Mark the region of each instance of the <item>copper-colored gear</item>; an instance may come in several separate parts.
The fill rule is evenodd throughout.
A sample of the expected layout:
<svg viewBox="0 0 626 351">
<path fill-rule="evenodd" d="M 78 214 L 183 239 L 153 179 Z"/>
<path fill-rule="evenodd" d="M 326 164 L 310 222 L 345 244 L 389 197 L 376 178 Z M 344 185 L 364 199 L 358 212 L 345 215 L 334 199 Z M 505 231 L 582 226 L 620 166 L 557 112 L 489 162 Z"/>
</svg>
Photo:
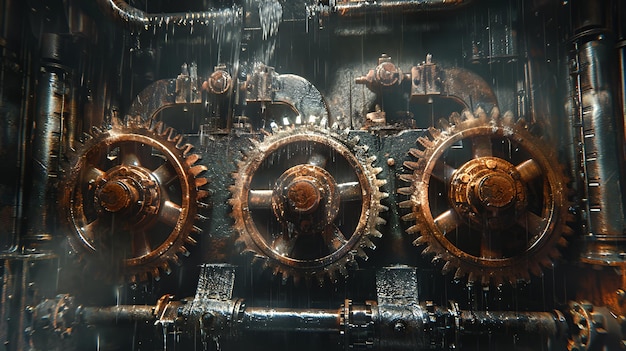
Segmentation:
<svg viewBox="0 0 626 351">
<path fill-rule="evenodd" d="M 131 282 L 147 280 L 149 275 L 158 280 L 161 271 L 169 273 L 169 262 L 179 263 L 179 255 L 186 256 L 190 253 L 184 245 L 196 243 L 190 234 L 202 231 L 193 223 L 203 217 L 197 212 L 199 207 L 206 206 L 200 201 L 209 194 L 201 188 L 207 183 L 207 179 L 199 175 L 207 169 L 202 165 L 196 165 L 200 155 L 191 153 L 192 145 L 184 143 L 182 137 L 171 128 L 167 128 L 160 122 L 143 122 L 138 118 L 128 118 L 126 123 L 114 118 L 111 127 L 104 129 L 95 128 L 82 147 L 70 156 L 71 164 L 65 175 L 60 188 L 60 207 L 69 230 L 69 242 L 75 251 L 108 277 L 124 277 Z"/>
<path fill-rule="evenodd" d="M 485 286 L 492 282 L 499 284 L 508 281 L 514 284 L 520 280 L 530 281 L 530 274 L 542 275 L 541 266 L 552 267 L 552 260 L 561 256 L 557 247 L 566 245 L 566 240 L 561 234 L 572 232 L 566 223 L 574 218 L 568 213 L 567 182 L 553 150 L 541 139 L 531 134 L 522 120 L 515 122 L 510 112 L 501 117 L 497 108 L 488 116 L 481 108 L 474 113 L 467 111 L 460 115 L 455 113 L 451 118 L 452 123 L 442 119 L 442 129 L 429 128 L 429 135 L 417 139 L 422 148 L 411 149 L 409 153 L 418 160 L 405 162 L 404 166 L 412 170 L 413 174 L 405 174 L 400 177 L 410 183 L 410 187 L 400 188 L 397 192 L 411 197 L 399 205 L 412 211 L 402 218 L 416 223 L 407 230 L 410 234 L 421 234 L 413 244 L 426 246 L 422 254 L 434 255 L 433 262 L 444 261 L 443 273 L 455 272 L 455 280 L 468 276 L 468 284 L 479 282 Z"/>
<path fill-rule="evenodd" d="M 374 249 L 375 245 L 369 238 L 382 236 L 375 226 L 385 223 L 378 213 L 387 209 L 379 201 L 388 195 L 378 189 L 387 182 L 376 177 L 382 169 L 371 166 L 376 157 L 366 155 L 366 147 L 358 144 L 357 137 L 347 141 L 341 136 L 320 128 L 311 126 L 279 132 L 266 138 L 263 142 L 254 141 L 251 149 L 247 151 L 233 176 L 235 183 L 231 188 L 232 197 L 230 202 L 239 242 L 245 246 L 244 251 L 252 252 L 255 260 L 261 260 L 285 281 L 292 276 L 295 282 L 303 278 L 307 280 L 317 279 L 322 285 L 326 276 L 335 281 L 337 272 L 347 276 L 346 264 L 355 263 L 355 256 L 367 259 L 364 247 Z"/>
</svg>

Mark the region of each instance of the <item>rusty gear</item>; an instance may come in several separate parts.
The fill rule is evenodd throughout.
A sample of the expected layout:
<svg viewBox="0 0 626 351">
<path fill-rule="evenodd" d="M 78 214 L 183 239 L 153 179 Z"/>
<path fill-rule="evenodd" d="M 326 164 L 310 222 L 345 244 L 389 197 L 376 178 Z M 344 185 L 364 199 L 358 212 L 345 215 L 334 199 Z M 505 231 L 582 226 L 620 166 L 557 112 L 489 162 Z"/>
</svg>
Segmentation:
<svg viewBox="0 0 626 351">
<path fill-rule="evenodd" d="M 375 177 L 382 169 L 371 166 L 375 159 L 366 155 L 366 146 L 358 145 L 358 139 L 345 140 L 336 134 L 313 126 L 279 132 L 265 138 L 264 142 L 254 141 L 251 149 L 247 151 L 233 176 L 235 183 L 231 188 L 232 215 L 235 220 L 235 228 L 239 235 L 238 241 L 245 246 L 244 251 L 252 252 L 255 260 L 261 260 L 285 281 L 291 276 L 296 283 L 301 279 L 317 279 L 321 285 L 327 275 L 334 281 L 337 272 L 347 276 L 346 264 L 355 263 L 355 255 L 367 260 L 364 248 L 376 248 L 369 238 L 382 236 L 375 226 L 385 223 L 378 213 L 387 209 L 379 201 L 388 195 L 378 189 L 387 182 Z"/>
<path fill-rule="evenodd" d="M 566 222 L 573 218 L 568 212 L 566 181 L 552 148 L 529 132 L 523 121 L 514 122 L 510 112 L 501 117 L 496 108 L 489 117 L 481 108 L 473 114 L 469 111 L 451 116 L 452 123 L 442 119 L 442 129 L 429 128 L 430 137 L 424 136 L 417 138 L 422 148 L 411 149 L 409 153 L 418 160 L 405 162 L 405 167 L 413 170 L 413 174 L 404 174 L 401 178 L 410 183 L 411 187 L 399 188 L 398 193 L 410 196 L 409 200 L 401 202 L 399 206 L 412 209 L 403 219 L 416 222 L 407 231 L 411 234 L 421 234 L 413 244 L 426 246 L 422 254 L 434 255 L 433 262 L 444 261 L 443 273 L 455 271 L 455 280 L 468 275 L 468 285 L 477 282 L 487 286 L 492 280 L 496 285 L 509 280 L 513 285 L 519 280 L 530 280 L 530 274 L 541 275 L 541 266 L 552 267 L 552 260 L 560 256 L 557 246 L 567 244 L 562 234 L 571 232 Z"/>
<path fill-rule="evenodd" d="M 169 273 L 169 262 L 179 263 L 178 255 L 187 256 L 189 252 L 184 245 L 196 243 L 190 234 L 201 232 L 193 223 L 202 217 L 198 212 L 199 206 L 205 206 L 199 201 L 209 193 L 201 188 L 208 182 L 199 174 L 206 170 L 205 166 L 195 164 L 199 159 L 199 155 L 191 153 L 192 145 L 183 143 L 182 136 L 175 133 L 172 128 L 165 128 L 162 122 L 153 122 L 151 128 L 137 118 L 129 118 L 126 123 L 114 118 L 111 127 L 105 130 L 95 128 L 82 147 L 75 153 L 60 189 L 60 202 L 62 214 L 69 228 L 69 241 L 73 249 L 102 273 L 111 278 L 123 276 L 130 282 L 148 280 L 148 273 L 155 279 L 159 279 L 161 271 Z M 104 262 L 117 262 L 113 266 Z"/>
</svg>

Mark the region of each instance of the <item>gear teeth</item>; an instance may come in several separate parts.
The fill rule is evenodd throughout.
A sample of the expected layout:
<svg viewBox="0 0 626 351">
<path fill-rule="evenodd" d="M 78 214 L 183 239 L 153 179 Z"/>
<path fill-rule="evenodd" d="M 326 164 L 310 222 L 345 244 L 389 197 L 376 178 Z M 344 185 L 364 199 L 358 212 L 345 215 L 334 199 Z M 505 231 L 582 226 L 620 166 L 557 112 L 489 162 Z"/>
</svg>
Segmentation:
<svg viewBox="0 0 626 351">
<path fill-rule="evenodd" d="M 189 169 L 189 172 L 195 177 L 197 177 L 202 173 L 208 170 L 208 169 L 206 166 L 202 165 L 195 165 Z"/>
<path fill-rule="evenodd" d="M 438 124 L 442 130 L 447 131 L 449 131 L 450 130 L 452 126 L 448 119 L 444 118 L 440 118 L 438 121 Z"/>
<path fill-rule="evenodd" d="M 461 116 L 458 112 L 453 112 L 450 117 L 450 121 L 452 122 L 453 126 L 459 126 L 463 121 L 462 117 Z"/>
<path fill-rule="evenodd" d="M 186 238 L 185 236 L 184 242 L 191 245 L 197 245 L 197 241 L 192 237 L 191 236 L 187 236 Z"/>
<path fill-rule="evenodd" d="M 442 269 L 442 274 L 445 275 L 449 274 L 450 273 L 454 270 L 455 267 L 451 261 L 447 261 L 444 265 Z"/>
<path fill-rule="evenodd" d="M 562 237 L 558 239 L 558 245 L 562 247 L 566 247 L 568 246 L 568 242 L 566 238 Z"/>
<path fill-rule="evenodd" d="M 544 267 L 552 269 L 554 266 L 553 262 L 547 257 L 544 257 L 540 262 L 540 264 Z"/>
<path fill-rule="evenodd" d="M 141 118 L 142 117 L 138 115 L 132 116 L 130 115 L 126 117 L 126 126 L 130 128 L 135 128 L 143 126 L 143 122 Z"/>
<path fill-rule="evenodd" d="M 158 267 L 154 267 L 153 269 L 152 267 L 151 274 L 152 278 L 156 281 L 159 281 L 161 279 L 160 272 Z"/>
<path fill-rule="evenodd" d="M 412 200 L 406 200 L 398 203 L 398 205 L 400 208 L 407 209 L 412 209 L 415 204 L 416 203 Z"/>
<path fill-rule="evenodd" d="M 434 146 L 434 142 L 429 139 L 429 138 L 422 136 L 421 136 L 417 138 L 417 142 L 426 148 L 431 148 Z"/>
<path fill-rule="evenodd" d="M 356 255 L 365 261 L 366 261 L 370 258 L 368 256 L 362 248 L 358 247 L 356 250 Z"/>
<path fill-rule="evenodd" d="M 189 257 L 190 255 L 190 253 L 185 246 L 180 246 L 178 250 L 178 253 L 185 257 Z"/>
<path fill-rule="evenodd" d="M 383 168 L 381 167 L 375 167 L 372 169 L 372 173 L 375 175 L 376 175 L 380 174 L 383 170 Z M 384 179 L 377 179 L 377 181 L 384 181 L 385 183 L 382 185 L 386 184 L 386 182 Z"/>
<path fill-rule="evenodd" d="M 428 130 L 430 134 L 433 138 L 439 138 L 441 134 L 441 131 L 433 127 L 429 127 Z"/>
<path fill-rule="evenodd" d="M 164 123 L 162 121 L 158 121 L 152 120 L 151 125 L 149 129 L 153 132 L 157 134 L 161 134 L 164 127 Z"/>
<path fill-rule="evenodd" d="M 468 109 L 467 109 L 462 112 L 462 118 L 466 121 L 471 121 L 475 119 L 477 119 L 476 118 L 472 112 Z"/>
<path fill-rule="evenodd" d="M 480 106 L 476 108 L 475 113 L 476 117 L 480 120 L 484 122 L 488 121 L 488 116 L 487 114 L 482 107 L 480 107 Z"/>
<path fill-rule="evenodd" d="M 195 186 L 198 188 L 203 186 L 207 184 L 208 184 L 208 179 L 201 177 L 195 179 Z"/>
<path fill-rule="evenodd" d="M 210 192 L 206 190 L 197 190 L 196 201 L 206 198 L 210 195 Z"/>
<path fill-rule="evenodd" d="M 398 188 L 397 191 L 398 194 L 410 196 L 411 195 L 415 192 L 414 191 L 411 187 L 400 187 L 402 188 Z"/>
<path fill-rule="evenodd" d="M 406 183 L 413 183 L 416 179 L 413 174 L 399 174 L 398 177 L 400 180 Z"/>
<path fill-rule="evenodd" d="M 560 252 L 557 248 L 553 248 L 553 249 L 549 251 L 549 257 L 555 260 L 559 259 L 561 257 L 561 253 Z"/>
<path fill-rule="evenodd" d="M 172 270 L 168 262 L 163 262 L 160 268 L 166 275 L 170 275 L 172 272 Z"/>
<path fill-rule="evenodd" d="M 103 134 L 103 129 L 97 126 L 92 126 L 91 129 L 91 133 L 92 137 L 96 136 L 100 134 Z"/>
<path fill-rule="evenodd" d="M 384 226 L 387 222 L 387 221 L 380 217 L 376 217 L 375 220 L 375 224 L 378 226 Z"/>
<path fill-rule="evenodd" d="M 538 277 L 542 277 L 544 275 L 540 266 L 537 262 L 532 262 L 534 263 L 531 263 L 529 268 L 532 274 Z"/>
<path fill-rule="evenodd" d="M 183 264 L 182 263 L 177 255 L 173 255 L 170 257 L 168 257 L 169 260 L 177 266 L 179 267 Z"/>
<path fill-rule="evenodd" d="M 363 246 L 371 250 L 375 250 L 376 249 L 376 245 L 370 240 L 368 238 L 364 238 L 363 242 Z"/>
<path fill-rule="evenodd" d="M 435 253 L 432 247 L 433 246 L 428 245 L 422 250 L 421 254 L 425 256 L 430 255 Z"/>
<path fill-rule="evenodd" d="M 420 158 L 424 157 L 424 151 L 423 151 L 419 149 L 414 148 L 410 148 L 409 150 L 409 154 L 414 157 L 419 159 Z"/>
<path fill-rule="evenodd" d="M 405 167 L 411 170 L 415 171 L 419 169 L 420 168 L 420 164 L 418 162 L 410 161 L 405 161 L 403 164 Z"/>
<path fill-rule="evenodd" d="M 381 238 L 382 237 L 382 233 L 376 229 L 372 229 L 370 232 L 370 235 L 377 238 Z"/>
<path fill-rule="evenodd" d="M 457 268 L 454 275 L 453 279 L 456 280 L 461 280 L 464 276 L 465 278 L 466 273 L 461 267 L 457 267 Z"/>
<path fill-rule="evenodd" d="M 401 219 L 406 222 L 408 222 L 415 221 L 417 218 L 417 216 L 413 211 L 402 216 Z"/>
<path fill-rule="evenodd" d="M 376 186 L 379 187 L 379 188 L 387 184 L 387 181 L 384 179 L 376 179 L 371 182 Z"/>
<path fill-rule="evenodd" d="M 111 124 L 113 128 L 119 129 L 125 127 L 125 124 L 121 121 L 119 117 L 112 117 L 111 120 Z"/>
<path fill-rule="evenodd" d="M 410 227 L 406 230 L 407 233 L 412 234 L 416 234 L 421 232 L 420 228 L 418 225 L 414 225 Z M 419 239 L 418 237 L 418 239 L 413 242 L 416 243 L 417 243 Z M 421 236 L 420 238 L 422 238 Z"/>
<path fill-rule="evenodd" d="M 182 151 L 183 155 L 188 155 L 193 149 L 194 148 L 192 144 L 188 143 L 186 143 L 180 146 L 177 146 L 178 149 Z"/>
<path fill-rule="evenodd" d="M 189 166 L 191 166 L 201 159 L 201 156 L 197 154 L 189 154 L 185 159 L 185 163 Z"/>
<path fill-rule="evenodd" d="M 498 121 L 500 118 L 500 111 L 498 107 L 496 106 L 494 106 L 491 110 L 490 116 L 491 120 L 496 121 Z"/>
</svg>

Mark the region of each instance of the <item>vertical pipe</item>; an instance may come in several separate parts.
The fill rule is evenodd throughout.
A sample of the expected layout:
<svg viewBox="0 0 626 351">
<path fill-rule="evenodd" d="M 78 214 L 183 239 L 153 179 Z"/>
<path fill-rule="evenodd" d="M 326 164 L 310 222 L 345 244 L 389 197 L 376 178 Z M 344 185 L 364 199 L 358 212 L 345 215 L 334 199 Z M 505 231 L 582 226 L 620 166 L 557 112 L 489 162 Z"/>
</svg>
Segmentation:
<svg viewBox="0 0 626 351">
<path fill-rule="evenodd" d="M 605 265 L 614 265 L 624 260 L 620 256 L 626 244 L 624 232 L 624 213 L 621 184 L 622 176 L 622 154 L 619 150 L 617 123 L 614 94 L 616 90 L 613 83 L 611 75 L 614 42 L 606 29 L 607 21 L 608 2 L 574 1 L 573 6 L 574 33 L 570 55 L 571 97 L 571 127 L 574 131 L 578 149 L 577 166 L 582 177 L 583 207 L 586 222 L 585 245 L 581 258 L 584 262 Z"/>
<path fill-rule="evenodd" d="M 62 55 L 62 44 L 60 36 L 53 34 L 44 34 L 42 41 L 42 51 L 44 59 L 40 72 L 37 91 L 35 114 L 33 122 L 31 185 L 29 191 L 27 218 L 29 223 L 21 245 L 28 251 L 36 250 L 36 245 L 52 240 L 52 235 L 49 229 L 53 227 L 55 197 L 53 186 L 59 170 L 59 158 L 63 150 L 65 117 L 69 112 L 69 94 L 68 73 L 64 67 L 58 63 Z"/>
</svg>

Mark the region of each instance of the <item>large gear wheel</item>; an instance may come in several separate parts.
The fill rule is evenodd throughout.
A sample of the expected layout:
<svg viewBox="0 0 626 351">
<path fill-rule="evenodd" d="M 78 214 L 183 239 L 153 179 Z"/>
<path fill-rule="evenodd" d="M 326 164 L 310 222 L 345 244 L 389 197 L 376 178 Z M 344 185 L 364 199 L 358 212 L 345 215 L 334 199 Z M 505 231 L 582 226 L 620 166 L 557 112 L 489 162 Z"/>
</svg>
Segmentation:
<svg viewBox="0 0 626 351">
<path fill-rule="evenodd" d="M 176 134 L 172 128 L 167 128 L 160 122 L 154 122 L 149 126 L 137 118 L 128 118 L 126 123 L 114 118 L 109 129 L 95 128 L 82 147 L 74 153 L 60 189 L 60 207 L 69 229 L 68 238 L 73 250 L 108 278 L 119 281 L 122 276 L 131 282 L 147 280 L 149 275 L 158 280 L 161 272 L 170 273 L 169 262 L 179 263 L 179 255 L 186 257 L 189 253 L 184 244 L 194 244 L 195 240 L 190 234 L 201 232 L 194 222 L 202 217 L 198 212 L 199 207 L 206 206 L 200 201 L 209 194 L 202 188 L 208 180 L 200 175 L 207 167 L 196 164 L 200 155 L 191 153 L 192 145 L 184 143 L 181 135 Z"/>
<path fill-rule="evenodd" d="M 366 147 L 358 144 L 357 137 L 347 141 L 338 135 L 317 127 L 302 127 L 267 136 L 263 142 L 254 141 L 251 149 L 247 151 L 234 174 L 235 184 L 231 187 L 232 197 L 230 201 L 236 230 L 239 235 L 238 241 L 244 245 L 244 251 L 252 252 L 255 260 L 261 260 L 285 281 L 292 276 L 296 284 L 302 277 L 306 280 L 316 279 L 323 285 L 326 275 L 334 282 L 337 272 L 347 276 L 346 265 L 355 263 L 355 256 L 367 259 L 364 248 L 374 249 L 375 245 L 369 238 L 382 236 L 375 226 L 385 222 L 378 214 L 386 208 L 379 201 L 388 195 L 378 189 L 387 182 L 376 177 L 382 169 L 371 166 L 376 157 L 366 155 Z"/>
<path fill-rule="evenodd" d="M 423 254 L 434 255 L 433 262 L 444 261 L 443 273 L 454 272 L 457 280 L 467 276 L 469 285 L 479 281 L 485 287 L 491 282 L 497 285 L 509 280 L 513 285 L 519 280 L 530 281 L 530 274 L 542 275 L 541 266 L 552 267 L 552 260 L 560 256 L 558 246 L 567 244 L 562 234 L 572 231 L 566 223 L 572 219 L 567 198 L 566 179 L 552 149 L 541 139 L 531 134 L 523 121 L 515 122 L 510 112 L 501 117 L 497 108 L 488 116 L 481 108 L 474 113 L 466 111 L 461 115 L 455 113 L 451 118 L 452 123 L 442 119 L 442 129 L 429 128 L 429 136 L 418 137 L 418 143 L 423 147 L 411 149 L 409 153 L 418 160 L 405 162 L 405 167 L 413 170 L 413 174 L 404 174 L 401 178 L 410 183 L 410 187 L 400 188 L 397 192 L 410 196 L 409 200 L 401 202 L 400 207 L 412 209 L 403 219 L 416 222 L 407 231 L 411 234 L 420 234 L 413 244 L 425 247 Z"/>
</svg>

